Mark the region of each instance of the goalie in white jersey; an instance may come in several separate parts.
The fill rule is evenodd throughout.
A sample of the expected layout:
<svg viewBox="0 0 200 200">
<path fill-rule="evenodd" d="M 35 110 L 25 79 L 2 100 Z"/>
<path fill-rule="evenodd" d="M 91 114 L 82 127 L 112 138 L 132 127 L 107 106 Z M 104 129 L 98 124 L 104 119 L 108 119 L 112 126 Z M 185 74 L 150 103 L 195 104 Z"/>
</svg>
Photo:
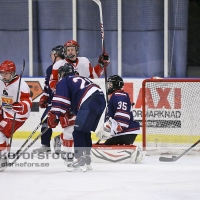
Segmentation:
<svg viewBox="0 0 200 200">
<path fill-rule="evenodd" d="M 32 100 L 30 96 L 30 91 L 29 87 L 25 81 L 21 80 L 20 88 L 18 92 L 20 77 L 16 73 L 16 65 L 11 61 L 7 60 L 0 64 L 0 98 L 1 102 L 0 109 L 0 171 L 2 171 L 6 168 L 7 160 L 7 156 L 9 145 L 9 139 L 17 129 L 19 129 L 29 117 L 32 105 Z M 17 95 L 18 97 L 17 102 L 16 102 Z M 18 94 L 19 91 L 19 96 Z M 14 123 L 14 128 L 13 126 Z"/>
</svg>

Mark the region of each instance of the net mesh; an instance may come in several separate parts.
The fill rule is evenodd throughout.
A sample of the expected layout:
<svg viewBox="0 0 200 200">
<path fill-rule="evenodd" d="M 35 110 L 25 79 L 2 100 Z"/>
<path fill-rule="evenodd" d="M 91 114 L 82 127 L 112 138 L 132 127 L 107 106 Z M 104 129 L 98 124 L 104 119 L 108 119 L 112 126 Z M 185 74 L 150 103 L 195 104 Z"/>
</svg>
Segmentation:
<svg viewBox="0 0 200 200">
<path fill-rule="evenodd" d="M 152 152 L 161 154 L 164 153 L 171 153 L 178 154 L 183 150 L 188 148 L 198 140 L 200 139 L 200 118 L 198 110 L 198 105 L 200 105 L 200 89 L 199 85 L 200 81 L 193 82 L 188 80 L 181 82 L 177 80 L 174 82 L 170 82 L 170 80 L 163 80 L 164 82 L 147 81 L 143 90 L 145 90 L 145 112 L 145 117 L 142 119 L 145 120 L 145 127 L 143 127 L 143 131 L 146 131 L 146 142 L 147 152 L 152 153 Z M 193 150 L 199 151 L 199 145 Z"/>
<path fill-rule="evenodd" d="M 163 30 L 164 26 L 164 1 L 146 0 L 127 0 L 122 2 L 122 28 L 126 31 L 148 31 Z M 33 19 L 34 29 L 38 28 L 42 30 L 55 30 L 72 29 L 72 0 L 39 0 L 41 1 L 33 0 Z M 0 30 L 28 30 L 28 0 L 1 0 L 0 5 L 1 9 L 0 10 Z M 79 30 L 99 30 L 99 14 L 98 6 L 91 0 L 77 0 L 77 24 Z M 182 13 L 187 13 L 188 5 L 188 0 L 183 1 L 181 0 L 169 0 L 169 29 L 187 29 L 187 23 L 185 23 L 187 16 Z M 117 31 L 118 13 L 118 0 L 101 0 L 104 22 L 104 29 L 108 31 Z"/>
<path fill-rule="evenodd" d="M 52 0 L 43 0 L 39 1 L 33 1 L 34 26 L 34 30 L 37 27 L 36 24 L 38 20 L 38 28 L 42 30 L 67 30 L 72 29 L 72 1 L 70 0 L 56 0 L 58 1 Z"/>
<path fill-rule="evenodd" d="M 28 30 L 28 1 L 26 0 L 1 0 L 0 3 L 0 31 L 10 31 L 14 30 L 15 31 L 19 31 Z"/>
<path fill-rule="evenodd" d="M 143 1 L 139 0 L 125 0 L 127 1 L 122 1 L 122 16 L 123 14 L 122 20 L 123 30 L 130 31 L 156 31 L 163 30 L 164 28 L 164 1 L 147 0 Z M 176 0 L 169 0 L 168 3 L 168 11 L 169 29 L 174 30 L 186 29 L 187 27 L 187 23 L 185 23 L 187 20 L 187 15 L 183 15 L 183 13 L 187 13 L 188 6 L 188 1 Z"/>
<path fill-rule="evenodd" d="M 188 10 L 188 1 L 174 0 L 169 0 L 169 6 L 168 10 L 169 18 L 169 30 L 183 30 L 187 29 L 187 23 L 184 22 L 186 22 L 188 17 L 187 15 L 183 15 L 183 13 L 188 13 L 187 8 Z"/>
</svg>

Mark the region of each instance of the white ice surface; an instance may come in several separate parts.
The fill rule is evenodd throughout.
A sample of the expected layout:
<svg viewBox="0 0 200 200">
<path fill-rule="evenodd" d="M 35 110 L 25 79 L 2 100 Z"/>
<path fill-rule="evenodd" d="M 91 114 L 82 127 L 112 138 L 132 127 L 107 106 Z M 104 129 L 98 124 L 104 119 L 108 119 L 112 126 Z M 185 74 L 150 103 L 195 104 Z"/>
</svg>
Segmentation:
<svg viewBox="0 0 200 200">
<path fill-rule="evenodd" d="M 92 163 L 93 169 L 92 171 L 82 172 L 67 172 L 63 160 L 59 159 L 53 159 L 51 156 L 47 159 L 38 159 L 36 156 L 32 159 L 26 159 L 20 158 L 17 164 L 27 165 L 23 167 L 18 165 L 6 169 L 5 171 L 0 173 L 0 200 L 70 200 L 104 200 L 111 199 L 115 200 L 119 199 L 128 200 L 184 200 L 200 200 L 200 155 L 193 156 L 184 156 L 178 161 L 171 163 L 165 163 L 159 162 L 159 156 L 147 156 L 142 164 L 122 164 Z M 17 150 L 24 141 L 22 140 L 13 140 L 13 144 L 11 152 Z M 34 163 L 49 165 L 48 167 L 29 167 Z M 33 146 L 38 146 L 40 145 L 39 141 Z"/>
</svg>

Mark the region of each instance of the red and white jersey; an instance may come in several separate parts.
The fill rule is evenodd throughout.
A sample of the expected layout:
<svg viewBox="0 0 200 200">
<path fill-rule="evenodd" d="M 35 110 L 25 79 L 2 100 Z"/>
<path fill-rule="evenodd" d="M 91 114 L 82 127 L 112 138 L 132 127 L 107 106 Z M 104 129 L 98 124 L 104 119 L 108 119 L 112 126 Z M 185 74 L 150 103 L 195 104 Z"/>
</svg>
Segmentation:
<svg viewBox="0 0 200 200">
<path fill-rule="evenodd" d="M 91 65 L 89 60 L 85 57 L 77 57 L 76 62 L 72 62 L 71 60 L 67 59 L 65 60 L 69 63 L 74 66 L 74 68 L 79 74 L 81 76 L 87 77 L 92 79 L 97 78 L 98 78 L 102 75 L 103 71 L 103 68 L 99 67 L 101 66 L 97 64 L 94 68 Z"/>
<path fill-rule="evenodd" d="M 94 68 L 92 67 L 89 60 L 85 57 L 77 57 L 76 61 L 74 62 L 68 59 L 65 60 L 65 63 L 69 63 L 74 66 L 74 68 L 79 74 L 81 76 L 87 77 L 92 79 L 97 78 L 99 78 L 103 73 L 103 68 L 99 67 L 101 66 L 97 64 Z M 64 61 L 63 60 L 59 60 L 53 65 L 52 74 L 50 78 L 49 85 L 52 90 L 55 90 L 56 85 L 58 81 L 58 71 L 59 67 L 63 66 L 64 65 Z"/>
<path fill-rule="evenodd" d="M 50 76 L 49 85 L 52 91 L 54 91 L 57 83 L 58 81 L 58 69 L 66 63 L 66 60 L 64 59 L 62 59 L 57 61 L 53 64 L 52 71 L 52 72 Z"/>
<path fill-rule="evenodd" d="M 9 83 L 5 83 L 1 81 L 0 82 L 0 97 L 1 105 L 3 113 L 3 118 L 8 118 L 12 119 L 14 116 L 15 112 L 13 111 L 12 110 L 12 105 L 15 101 L 16 102 L 17 95 L 19 82 L 19 76 L 13 80 Z M 20 89 L 19 93 L 18 102 L 20 102 L 24 105 L 24 109 L 23 114 L 17 114 L 16 112 L 16 120 L 19 121 L 24 121 L 29 117 L 31 110 L 32 104 L 32 100 L 30 96 L 30 89 L 26 82 L 25 81 L 21 79 Z"/>
</svg>

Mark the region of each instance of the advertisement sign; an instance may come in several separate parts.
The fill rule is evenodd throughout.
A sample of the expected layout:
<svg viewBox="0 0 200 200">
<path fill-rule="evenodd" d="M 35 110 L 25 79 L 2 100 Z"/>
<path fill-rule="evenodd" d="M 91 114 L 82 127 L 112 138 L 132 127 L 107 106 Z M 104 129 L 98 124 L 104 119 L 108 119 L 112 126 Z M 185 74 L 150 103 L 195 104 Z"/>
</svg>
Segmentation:
<svg viewBox="0 0 200 200">
<path fill-rule="evenodd" d="M 30 92 L 33 102 L 33 106 L 31 110 L 31 113 L 29 118 L 21 128 L 17 130 L 15 134 L 14 133 L 14 138 L 27 138 L 31 133 L 38 125 L 40 122 L 40 120 L 45 109 L 43 109 L 39 108 L 39 100 L 42 94 L 44 85 L 44 78 L 23 78 L 29 86 L 30 90 Z M 135 103 L 135 108 L 136 106 L 135 112 L 134 110 L 135 119 L 141 122 L 141 96 L 140 92 L 143 79 L 128 79 L 124 78 L 125 85 L 124 86 L 124 90 L 129 93 L 131 101 L 131 102 Z M 92 81 L 99 85 L 105 93 L 105 80 L 104 78 L 100 78 L 98 79 L 93 79 Z M 62 129 L 60 125 L 57 126 L 57 127 L 53 129 L 53 136 L 57 135 L 61 133 L 62 133 Z M 104 113 L 101 118 L 100 122 L 97 128 L 97 132 L 102 125 L 104 120 Z M 93 138 L 97 139 L 94 135 Z M 38 132 L 38 134 L 40 130 L 39 128 Z"/>
</svg>

